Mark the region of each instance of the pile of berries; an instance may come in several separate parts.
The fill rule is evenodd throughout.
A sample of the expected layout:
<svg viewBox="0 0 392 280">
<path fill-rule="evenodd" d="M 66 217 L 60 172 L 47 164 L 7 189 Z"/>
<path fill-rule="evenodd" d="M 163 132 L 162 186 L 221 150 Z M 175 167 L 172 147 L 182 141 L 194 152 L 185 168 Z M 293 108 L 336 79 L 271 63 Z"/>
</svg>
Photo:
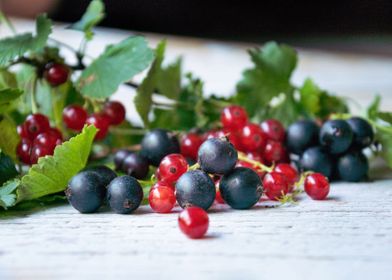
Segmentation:
<svg viewBox="0 0 392 280">
<path fill-rule="evenodd" d="M 38 158 L 48 155 L 53 155 L 56 146 L 62 143 L 63 139 L 61 132 L 56 128 L 50 126 L 49 119 L 45 115 L 39 114 L 33 114 L 28 116 L 24 122 L 17 127 L 17 131 L 21 139 L 17 147 L 17 154 L 22 162 L 26 164 L 31 165 L 37 163 Z"/>
<path fill-rule="evenodd" d="M 120 124 L 124 121 L 126 113 L 125 107 L 119 102 L 115 101 L 109 101 L 104 104 L 102 112 L 90 114 L 89 116 L 87 111 L 81 106 L 76 104 L 70 105 L 64 108 L 63 113 L 63 121 L 66 127 L 71 130 L 76 131 L 81 131 L 85 124 L 91 124 L 98 128 L 98 131 L 95 138 L 97 140 L 101 140 L 105 138 L 111 125 L 115 126 Z"/>
</svg>

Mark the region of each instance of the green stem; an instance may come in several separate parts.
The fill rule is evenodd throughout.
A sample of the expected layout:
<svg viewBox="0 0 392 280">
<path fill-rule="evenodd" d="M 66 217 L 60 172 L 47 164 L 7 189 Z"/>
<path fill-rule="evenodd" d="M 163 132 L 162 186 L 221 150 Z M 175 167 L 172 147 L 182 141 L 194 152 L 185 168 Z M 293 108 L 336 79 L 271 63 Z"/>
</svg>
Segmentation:
<svg viewBox="0 0 392 280">
<path fill-rule="evenodd" d="M 258 161 L 250 159 L 246 156 L 247 155 L 241 152 L 238 152 L 238 159 L 242 161 L 250 163 L 254 166 L 258 168 L 262 171 L 271 172 L 273 171 L 274 166 L 272 166 L 270 167 L 265 165 Z"/>
<path fill-rule="evenodd" d="M 33 114 L 37 113 L 38 112 L 38 108 L 36 100 L 36 93 L 37 89 L 38 81 L 37 77 L 34 77 L 32 85 L 31 96 L 31 109 Z"/>
<path fill-rule="evenodd" d="M 189 167 L 188 170 L 188 171 L 195 170 L 199 168 L 200 168 L 200 167 L 199 163 L 195 163 L 195 164 Z"/>
</svg>

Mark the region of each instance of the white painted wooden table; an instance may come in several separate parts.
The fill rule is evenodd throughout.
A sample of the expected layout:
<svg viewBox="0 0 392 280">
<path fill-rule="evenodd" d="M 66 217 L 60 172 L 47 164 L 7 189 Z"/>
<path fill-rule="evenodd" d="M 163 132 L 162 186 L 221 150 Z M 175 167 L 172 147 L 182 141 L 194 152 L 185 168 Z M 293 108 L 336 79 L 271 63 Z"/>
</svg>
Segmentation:
<svg viewBox="0 0 392 280">
<path fill-rule="evenodd" d="M 210 212 L 210 228 L 206 239 L 198 240 L 189 240 L 179 232 L 176 213 L 164 215 L 153 214 L 147 206 L 140 207 L 133 215 L 116 215 L 104 209 L 100 214 L 81 215 L 68 205 L 62 205 L 33 212 L 10 212 L 7 217 L 0 220 L 0 279 L 150 279 L 301 279 L 392 279 L 392 182 L 388 169 L 371 171 L 371 177 L 379 180 L 357 184 L 332 184 L 329 201 L 315 202 L 303 195 L 298 205 L 289 207 L 269 208 L 261 204 L 248 211 L 235 211 L 222 206 L 214 206 Z M 293 78 L 297 83 L 310 75 L 324 87 L 353 98 L 362 105 L 368 103 L 376 91 L 384 96 L 383 108 L 392 109 L 392 58 L 381 58 L 366 56 L 353 56 L 305 50 L 300 50 L 300 66 Z M 179 54 L 184 54 L 186 69 L 194 71 L 206 80 L 206 90 L 229 95 L 244 66 L 250 65 L 244 50 L 248 46 L 174 38 L 169 38 L 168 58 L 173 58 Z M 129 33 L 119 31 L 101 30 L 97 36 L 98 43 L 88 51 L 93 54 L 98 54 L 105 44 L 118 41 Z M 78 44 L 78 35 L 70 31 L 62 31 L 59 26 L 54 36 L 74 45 Z M 115 98 L 130 102 L 129 92 L 121 89 Z M 16 27 L 20 30 L 32 29 L 28 22 L 19 21 Z M 149 36 L 154 45 L 161 36 Z M 7 33 L 1 30 L 1 37 Z M 131 112 L 130 117 L 137 122 Z"/>
</svg>

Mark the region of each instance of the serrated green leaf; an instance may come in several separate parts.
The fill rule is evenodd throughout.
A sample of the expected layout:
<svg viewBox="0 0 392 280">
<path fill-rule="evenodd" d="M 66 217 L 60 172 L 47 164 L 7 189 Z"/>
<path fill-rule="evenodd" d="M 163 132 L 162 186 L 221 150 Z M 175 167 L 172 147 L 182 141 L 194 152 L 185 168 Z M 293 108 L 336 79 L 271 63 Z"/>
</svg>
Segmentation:
<svg viewBox="0 0 392 280">
<path fill-rule="evenodd" d="M 94 34 L 92 30 L 95 26 L 101 22 L 105 16 L 105 8 L 104 3 L 100 0 L 94 0 L 92 1 L 91 1 L 86 11 L 83 15 L 81 19 L 68 27 L 70 29 L 77 30 L 81 31 L 85 33 L 85 37 L 88 41 L 92 39 Z"/>
<path fill-rule="evenodd" d="M 145 127 L 149 127 L 149 122 L 148 117 L 152 104 L 152 95 L 157 86 L 158 73 L 159 73 L 164 57 L 165 50 L 166 46 L 166 42 L 162 40 L 158 45 L 155 51 L 155 59 L 150 68 L 147 75 L 142 82 L 138 88 L 134 101 L 136 109 L 140 116 L 143 121 Z"/>
<path fill-rule="evenodd" d="M 315 115 L 320 111 L 320 96 L 322 92 L 320 88 L 309 78 L 307 78 L 304 82 L 302 86 L 299 90 L 300 96 L 300 101 L 304 108 L 306 110 L 314 116 Z"/>
<path fill-rule="evenodd" d="M 373 100 L 369 106 L 366 111 L 367 118 L 372 119 L 370 120 L 375 120 L 377 119 L 377 115 L 379 110 L 381 99 L 382 98 L 378 95 L 376 95 Z"/>
<path fill-rule="evenodd" d="M 159 93 L 160 94 L 167 97 L 171 99 L 177 100 L 179 96 L 181 89 L 182 61 L 179 57 L 174 63 L 169 65 L 166 67 L 160 69 L 157 74 L 157 84 L 156 86 Z"/>
<path fill-rule="evenodd" d="M 17 200 L 18 202 L 42 197 L 46 195 L 56 193 L 62 191 L 66 188 L 68 181 L 78 172 L 85 167 L 90 153 L 91 148 L 97 129 L 93 126 L 86 126 L 81 133 L 61 145 L 56 147 L 53 156 L 47 156 L 39 159 L 38 164 L 33 165 L 25 176 L 22 177 L 21 184 L 17 191 Z"/>
<path fill-rule="evenodd" d="M 15 205 L 16 203 L 16 190 L 20 184 L 20 180 L 18 179 L 14 179 L 4 183 L 0 188 L 0 206 L 6 209 Z"/>
<path fill-rule="evenodd" d="M 18 175 L 18 173 L 15 167 L 15 164 L 9 156 L 5 154 L 0 150 L 0 185 L 9 180 L 12 179 Z"/>
<path fill-rule="evenodd" d="M 16 149 L 20 139 L 19 135 L 17 133 L 16 126 L 13 121 L 9 118 L 4 116 L 0 116 L 0 148 L 3 152 L 9 156 L 10 156 L 15 162 L 17 158 L 16 155 Z"/>
<path fill-rule="evenodd" d="M 142 71 L 150 64 L 153 58 L 153 52 L 148 46 L 146 41 L 143 37 L 135 36 L 126 39 L 115 45 L 108 46 L 102 54 L 96 59 L 82 72 L 77 84 L 77 88 L 84 96 L 101 99 L 111 96 L 118 88 L 120 84 L 132 78 L 133 76 Z"/>
<path fill-rule="evenodd" d="M 0 65 L 5 65 L 9 62 L 22 55 L 29 51 L 33 51 L 38 50 L 44 47 L 46 43 L 52 27 L 51 20 L 45 15 L 41 15 L 37 18 L 36 25 L 36 32 L 35 36 L 31 33 L 27 33 L 7 38 L 0 40 Z"/>
</svg>

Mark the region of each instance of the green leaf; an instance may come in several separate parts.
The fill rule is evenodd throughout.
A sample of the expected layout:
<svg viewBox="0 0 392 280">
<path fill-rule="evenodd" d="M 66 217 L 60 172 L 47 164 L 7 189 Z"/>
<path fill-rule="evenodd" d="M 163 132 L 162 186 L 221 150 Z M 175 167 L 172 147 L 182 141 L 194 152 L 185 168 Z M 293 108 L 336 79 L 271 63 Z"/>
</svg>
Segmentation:
<svg viewBox="0 0 392 280">
<path fill-rule="evenodd" d="M 164 54 L 166 45 L 165 41 L 161 41 L 158 45 L 155 51 L 155 59 L 150 68 L 147 75 L 144 79 L 139 87 L 138 86 L 136 97 L 135 95 L 134 101 L 136 109 L 140 116 L 143 121 L 145 127 L 149 127 L 149 122 L 148 117 L 152 104 L 152 95 L 157 86 L 157 80 L 159 71 L 164 58 Z"/>
<path fill-rule="evenodd" d="M 379 118 L 385 122 L 390 123 L 388 124 L 392 124 L 392 112 L 378 112 L 377 114 L 378 118 Z"/>
<path fill-rule="evenodd" d="M 12 101 L 17 99 L 18 98 L 23 94 L 23 91 L 19 89 L 15 88 L 7 88 L 5 89 L 1 89 L 0 92 L 0 106 L 3 106 L 8 104 Z"/>
<path fill-rule="evenodd" d="M 115 45 L 108 46 L 102 54 L 95 60 L 82 72 L 77 84 L 77 88 L 84 96 L 101 99 L 111 96 L 118 88 L 120 84 L 130 79 L 135 75 L 145 69 L 151 62 L 153 58 L 153 52 L 147 45 L 146 41 L 143 37 L 135 36 L 126 39 Z"/>
<path fill-rule="evenodd" d="M 0 206 L 6 209 L 15 205 L 16 203 L 16 194 L 15 192 L 17 188 L 18 188 L 20 184 L 20 180 L 18 179 L 14 179 L 4 183 L 0 188 Z"/>
<path fill-rule="evenodd" d="M 307 78 L 304 82 L 302 86 L 299 90 L 300 96 L 300 101 L 303 105 L 304 109 L 311 113 L 313 116 L 317 114 L 320 110 L 320 97 L 322 93 L 321 89 L 309 78 Z"/>
<path fill-rule="evenodd" d="M 281 93 L 291 94 L 294 89 L 290 82 L 290 77 L 296 66 L 297 60 L 297 55 L 295 50 L 285 45 L 279 45 L 274 42 L 267 42 L 263 48 L 249 51 L 252 60 L 254 64 L 254 68 L 250 69 L 244 71 L 242 79 L 237 85 L 237 93 L 235 97 L 235 101 L 246 108 L 247 112 L 253 117 L 260 120 L 260 108 L 267 105 L 273 97 L 277 96 Z"/>
<path fill-rule="evenodd" d="M 9 118 L 4 116 L 0 116 L 0 148 L 3 152 L 9 156 L 10 156 L 15 162 L 17 158 L 16 155 L 16 149 L 18 144 L 20 140 L 19 136 L 17 133 L 16 126 L 13 121 Z"/>
<path fill-rule="evenodd" d="M 75 174 L 85 167 L 90 153 L 91 148 L 97 129 L 93 126 L 86 126 L 81 133 L 61 145 L 56 147 L 55 151 L 53 156 L 47 156 L 39 159 L 38 164 L 33 165 L 25 176 L 22 177 L 21 184 L 17 191 L 17 202 L 30 200 L 42 197 L 46 195 L 56 193 L 65 190 L 68 182 Z"/>
<path fill-rule="evenodd" d="M 0 185 L 9 180 L 12 179 L 18 175 L 18 173 L 15 167 L 15 164 L 9 156 L 5 154 L 0 150 Z"/>
<path fill-rule="evenodd" d="M 182 61 L 179 57 L 174 63 L 169 65 L 165 68 L 161 68 L 157 75 L 157 84 L 156 86 L 159 94 L 163 95 L 171 99 L 177 100 L 179 96 L 181 89 Z"/>
<path fill-rule="evenodd" d="M 376 115 L 378 114 L 381 100 L 381 97 L 378 95 L 376 95 L 372 102 L 369 106 L 366 111 L 367 118 L 368 118 L 371 120 L 376 120 L 378 116 Z"/>
<path fill-rule="evenodd" d="M 4 69 L 0 69 L 0 89 L 11 88 L 17 88 L 17 82 L 15 74 L 8 71 L 9 70 Z"/>
<path fill-rule="evenodd" d="M 86 11 L 80 20 L 68 27 L 70 29 L 78 30 L 83 32 L 85 33 L 85 37 L 88 41 L 92 39 L 94 34 L 92 30 L 95 26 L 101 22 L 105 16 L 105 8 L 104 3 L 100 0 L 94 0 L 92 1 L 91 1 Z"/>
<path fill-rule="evenodd" d="M 47 41 L 48 37 L 51 32 L 52 27 L 51 20 L 45 15 L 41 15 L 37 18 L 36 25 L 36 32 L 35 36 L 31 33 L 26 33 L 12 37 L 10 37 L 0 40 L 0 65 L 4 65 L 18 57 L 23 55 L 29 51 L 35 51 L 40 49 L 44 47 Z"/>
</svg>

